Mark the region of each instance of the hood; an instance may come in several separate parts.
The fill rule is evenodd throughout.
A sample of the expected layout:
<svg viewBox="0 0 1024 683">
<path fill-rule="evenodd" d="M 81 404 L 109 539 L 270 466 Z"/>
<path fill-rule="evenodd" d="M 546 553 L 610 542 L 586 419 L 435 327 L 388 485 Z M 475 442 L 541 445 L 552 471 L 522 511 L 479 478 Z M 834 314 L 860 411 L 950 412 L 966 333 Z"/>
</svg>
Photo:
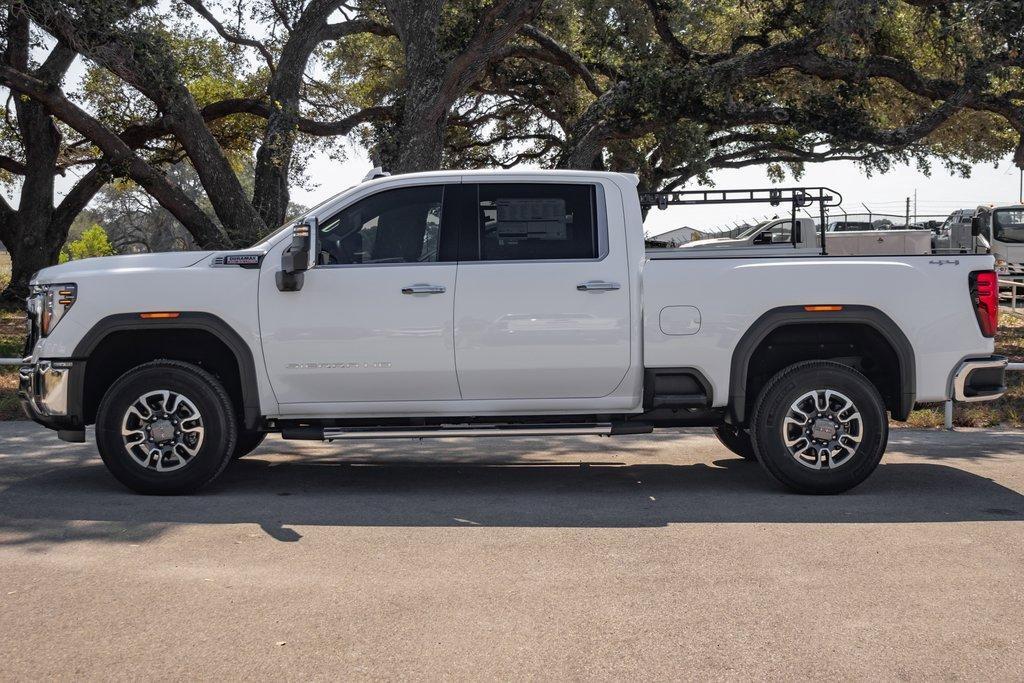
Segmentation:
<svg viewBox="0 0 1024 683">
<path fill-rule="evenodd" d="M 79 275 L 99 272 L 108 273 L 141 271 L 159 269 L 175 269 L 188 267 L 206 259 L 215 252 L 209 251 L 183 251 L 90 258 L 72 261 L 40 270 L 33 279 L 33 283 L 58 282 L 64 280 L 72 280 Z"/>
<path fill-rule="evenodd" d="M 704 239 L 692 241 L 682 245 L 678 248 L 697 248 L 711 246 L 726 246 L 744 244 L 746 240 L 741 240 L 733 238 L 714 238 L 710 239 Z"/>
</svg>

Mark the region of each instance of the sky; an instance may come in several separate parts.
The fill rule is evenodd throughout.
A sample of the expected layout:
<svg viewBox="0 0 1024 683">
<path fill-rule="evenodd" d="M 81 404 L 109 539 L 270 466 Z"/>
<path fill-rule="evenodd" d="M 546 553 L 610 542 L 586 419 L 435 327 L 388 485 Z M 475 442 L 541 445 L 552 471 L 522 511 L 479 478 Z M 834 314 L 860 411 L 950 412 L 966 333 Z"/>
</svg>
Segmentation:
<svg viewBox="0 0 1024 683">
<path fill-rule="evenodd" d="M 987 164 L 974 165 L 969 179 L 953 175 L 938 163 L 934 165 L 930 176 L 926 176 L 914 167 L 898 164 L 888 173 L 868 177 L 855 163 L 843 161 L 809 164 L 799 181 L 788 177 L 786 181 L 774 185 L 767 179 L 764 167 L 722 170 L 712 174 L 715 189 L 773 187 L 826 186 L 843 195 L 843 207 L 849 214 L 866 212 L 866 208 L 877 214 L 904 215 L 907 197 L 911 197 L 911 213 L 914 214 L 914 197 L 916 192 L 917 216 L 936 215 L 944 217 L 955 209 L 974 208 L 979 204 L 1016 202 L 1020 200 L 1020 172 L 1008 158 L 997 165 Z M 774 217 L 782 209 L 763 205 L 671 206 L 663 211 L 652 208 L 645 222 L 645 232 L 652 236 L 683 226 L 709 231 L 735 223 Z M 334 161 L 324 156 L 313 159 L 308 172 L 317 187 L 293 190 L 292 200 L 307 206 L 312 206 L 359 181 L 371 169 L 371 163 L 361 150 L 352 147 L 345 162 Z M 695 189 L 698 185 L 688 185 L 685 189 Z"/>
</svg>

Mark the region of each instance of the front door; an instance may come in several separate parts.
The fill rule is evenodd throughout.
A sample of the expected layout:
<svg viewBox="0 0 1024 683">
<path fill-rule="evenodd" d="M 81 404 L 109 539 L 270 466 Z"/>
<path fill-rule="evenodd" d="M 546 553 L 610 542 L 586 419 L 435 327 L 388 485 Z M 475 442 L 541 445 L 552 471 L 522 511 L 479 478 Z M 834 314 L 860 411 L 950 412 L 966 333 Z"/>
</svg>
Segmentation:
<svg viewBox="0 0 1024 683">
<path fill-rule="evenodd" d="M 561 399 L 605 397 L 616 389 L 630 368 L 630 310 L 629 275 L 623 233 L 610 233 L 604 219 L 608 207 L 600 185 L 586 183 L 483 183 L 462 189 L 474 206 L 464 214 L 472 217 L 472 236 L 461 240 L 455 316 L 456 360 L 463 399 Z"/>
<path fill-rule="evenodd" d="M 306 273 L 301 291 L 281 293 L 274 284 L 275 264 L 266 264 L 261 275 L 260 324 L 267 368 L 274 391 L 281 405 L 350 402 L 448 400 L 460 398 L 453 349 L 453 315 L 456 267 L 454 255 L 447 257 L 444 211 L 445 184 L 388 189 L 362 198 L 333 215 L 320 218 L 316 235 L 317 264 Z"/>
</svg>

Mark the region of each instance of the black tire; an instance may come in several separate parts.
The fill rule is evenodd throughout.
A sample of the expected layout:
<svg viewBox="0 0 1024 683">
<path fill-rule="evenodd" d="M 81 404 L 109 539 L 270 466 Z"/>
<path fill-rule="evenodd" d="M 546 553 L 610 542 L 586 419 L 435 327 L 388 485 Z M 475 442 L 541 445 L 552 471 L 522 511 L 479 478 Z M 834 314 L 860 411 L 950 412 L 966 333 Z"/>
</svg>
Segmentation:
<svg viewBox="0 0 1024 683">
<path fill-rule="evenodd" d="M 875 470 L 885 451 L 888 434 L 888 424 L 884 402 L 878 391 L 864 375 L 846 366 L 831 361 L 806 361 L 789 366 L 774 376 L 760 392 L 752 418 L 750 431 L 759 460 L 768 473 L 785 486 L 799 493 L 814 494 L 833 494 L 846 491 L 860 484 Z M 854 403 L 855 411 L 832 410 L 834 406 L 842 405 L 842 399 L 833 396 L 824 412 L 804 419 L 810 434 L 792 422 L 787 428 L 785 421 L 796 401 L 805 394 L 820 390 L 833 390 Z M 802 463 L 785 444 L 783 428 L 798 451 L 800 439 L 806 436 L 808 447 L 818 444 L 825 447 L 826 441 L 811 441 L 812 437 L 828 435 L 832 438 L 846 430 L 853 436 L 860 436 L 859 444 L 840 436 L 838 440 L 847 445 L 849 449 L 835 448 L 836 456 L 829 456 L 826 461 L 829 465 L 836 463 L 835 467 L 813 469 L 811 464 L 802 464 L 813 458 L 821 463 L 822 457 L 813 453 L 804 456 Z M 860 416 L 860 424 L 854 419 L 844 422 L 843 417 L 852 418 L 856 411 Z M 807 409 L 810 403 L 802 403 L 801 412 L 814 412 Z M 825 395 L 820 395 L 807 401 L 824 400 Z"/>
<path fill-rule="evenodd" d="M 240 428 L 238 434 L 234 451 L 232 456 L 232 460 L 237 460 L 251 453 L 265 440 L 267 433 L 258 431 L 244 430 Z"/>
<path fill-rule="evenodd" d="M 756 461 L 757 459 L 750 434 L 747 430 L 728 424 L 723 424 L 713 428 L 714 433 L 720 442 L 729 450 L 744 459 L 752 461 Z"/>
<path fill-rule="evenodd" d="M 194 365 L 178 361 L 158 360 L 137 367 L 127 372 L 112 384 L 101 401 L 96 418 L 96 441 L 103 462 L 118 481 L 138 493 L 167 495 L 192 493 L 209 484 L 219 476 L 231 459 L 236 447 L 237 424 L 233 405 L 222 384 L 213 375 Z M 138 461 L 132 454 L 143 455 L 153 442 L 141 442 L 131 453 L 121 434 L 123 421 L 139 399 L 148 393 L 168 390 L 187 400 L 200 416 L 203 429 L 202 440 L 191 444 L 196 453 L 187 458 L 172 454 L 153 458 L 153 462 L 179 467 L 169 471 L 159 471 Z M 194 418 L 165 413 L 161 407 L 168 407 L 157 399 L 157 407 L 149 412 L 153 416 L 165 416 L 167 423 L 195 426 Z M 139 433 L 145 436 L 147 421 L 131 418 L 133 427 L 140 421 Z M 174 426 L 174 436 L 167 443 L 179 438 L 178 426 Z M 167 446 L 174 452 L 178 446 Z M 185 403 L 172 398 L 178 404 Z"/>
</svg>

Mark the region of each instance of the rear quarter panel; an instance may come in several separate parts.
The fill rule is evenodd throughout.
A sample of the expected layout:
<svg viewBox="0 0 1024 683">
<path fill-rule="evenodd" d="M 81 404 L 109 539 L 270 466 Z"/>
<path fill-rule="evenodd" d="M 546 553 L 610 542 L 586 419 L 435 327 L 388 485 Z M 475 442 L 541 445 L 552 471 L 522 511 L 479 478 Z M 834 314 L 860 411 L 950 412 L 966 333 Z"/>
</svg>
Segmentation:
<svg viewBox="0 0 1024 683">
<path fill-rule="evenodd" d="M 715 407 L 728 404 L 729 373 L 733 353 L 741 337 L 762 314 L 777 307 L 822 304 L 859 305 L 876 308 L 894 321 L 909 339 L 916 359 L 917 402 L 941 401 L 947 397 L 950 373 L 964 357 L 992 354 L 994 342 L 981 336 L 968 292 L 969 272 L 993 267 L 992 256 L 973 255 L 947 259 L 926 256 L 858 258 L 833 257 L 772 259 L 728 258 L 657 258 L 646 261 L 643 273 L 644 308 L 643 317 L 645 366 L 651 368 L 688 366 L 700 370 L 713 385 Z M 694 306 L 700 310 L 700 328 L 695 334 L 671 335 L 663 333 L 658 317 L 666 306 Z"/>
</svg>

